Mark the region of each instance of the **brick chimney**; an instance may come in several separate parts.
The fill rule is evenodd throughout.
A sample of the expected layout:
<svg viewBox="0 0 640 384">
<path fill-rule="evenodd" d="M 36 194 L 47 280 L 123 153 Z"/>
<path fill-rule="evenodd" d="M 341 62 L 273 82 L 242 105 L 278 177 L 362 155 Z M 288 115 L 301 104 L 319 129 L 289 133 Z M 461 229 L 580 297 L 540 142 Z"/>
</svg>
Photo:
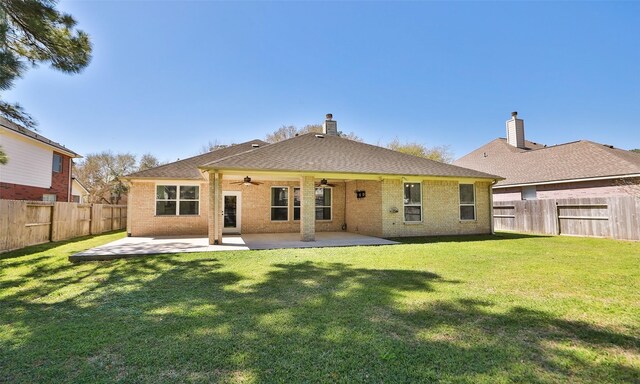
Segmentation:
<svg viewBox="0 0 640 384">
<path fill-rule="evenodd" d="M 326 118 L 323 124 L 323 133 L 326 135 L 334 136 L 338 136 L 337 123 L 336 121 L 332 120 L 332 114 L 326 114 Z"/>
<path fill-rule="evenodd" d="M 520 148 L 525 148 L 524 122 L 522 119 L 517 119 L 517 112 L 511 112 L 512 118 L 506 122 L 507 140 L 508 144 L 515 147 Z"/>
</svg>

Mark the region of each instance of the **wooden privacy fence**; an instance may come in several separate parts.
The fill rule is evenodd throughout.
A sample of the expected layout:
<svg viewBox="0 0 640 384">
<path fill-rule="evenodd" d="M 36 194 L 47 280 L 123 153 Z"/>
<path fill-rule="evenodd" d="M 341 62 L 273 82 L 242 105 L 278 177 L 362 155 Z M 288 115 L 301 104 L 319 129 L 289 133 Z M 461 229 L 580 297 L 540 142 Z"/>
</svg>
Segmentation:
<svg viewBox="0 0 640 384">
<path fill-rule="evenodd" d="M 640 199 L 630 196 L 621 196 L 617 197 L 595 198 L 556 199 L 493 202 L 493 208 L 495 229 L 500 230 L 524 232 L 539 234 L 586 236 L 591 237 L 606 237 L 627 240 L 640 240 Z"/>
<path fill-rule="evenodd" d="M 32 245 L 55 241 L 65 240 L 71 238 L 126 228 L 127 209 L 125 205 L 86 204 L 62 202 L 23 201 L 15 200 L 0 200 L 0 252 L 21 248 Z"/>
</svg>

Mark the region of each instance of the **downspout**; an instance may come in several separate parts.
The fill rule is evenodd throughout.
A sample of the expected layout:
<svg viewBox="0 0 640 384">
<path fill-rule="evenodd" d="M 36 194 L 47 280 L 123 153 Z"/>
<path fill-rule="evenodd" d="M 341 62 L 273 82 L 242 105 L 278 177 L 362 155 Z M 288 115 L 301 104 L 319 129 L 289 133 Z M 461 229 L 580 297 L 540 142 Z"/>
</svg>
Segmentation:
<svg viewBox="0 0 640 384">
<path fill-rule="evenodd" d="M 490 213 L 490 232 L 493 236 L 495 234 L 494 223 L 494 218 L 493 197 L 493 192 L 492 194 L 493 189 L 492 187 L 499 181 L 495 179 L 494 179 L 488 188 L 489 188 L 490 206 L 489 205 Z"/>
<path fill-rule="evenodd" d="M 70 157 L 69 160 L 69 168 L 68 173 L 69 171 L 68 180 L 68 189 L 67 202 L 71 202 L 72 188 L 72 172 L 73 158 Z"/>
</svg>

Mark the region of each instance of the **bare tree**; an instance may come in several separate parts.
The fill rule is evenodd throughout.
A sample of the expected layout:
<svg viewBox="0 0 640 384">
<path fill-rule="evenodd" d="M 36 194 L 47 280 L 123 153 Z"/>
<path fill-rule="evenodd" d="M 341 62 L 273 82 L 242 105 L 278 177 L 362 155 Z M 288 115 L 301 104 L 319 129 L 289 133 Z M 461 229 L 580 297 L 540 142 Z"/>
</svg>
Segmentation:
<svg viewBox="0 0 640 384">
<path fill-rule="evenodd" d="M 271 133 L 266 135 L 265 140 L 266 142 L 273 143 L 292 138 L 299 135 L 310 133 L 321 133 L 323 129 L 322 125 L 318 124 L 311 124 L 305 126 L 301 128 L 291 125 L 287 126 L 284 125 L 275 131 Z M 347 134 L 339 132 L 340 137 L 346 138 L 352 140 L 362 142 L 362 138 L 358 137 L 355 133 L 351 132 Z"/>
<path fill-rule="evenodd" d="M 209 142 L 201 147 L 199 153 L 200 154 L 202 154 L 210 152 L 219 149 L 226 148 L 233 145 L 237 145 L 235 144 L 224 144 L 219 141 L 220 140 L 214 139 L 216 140 L 209 140 Z"/>
<path fill-rule="evenodd" d="M 137 170 L 136 159 L 135 155 L 128 153 L 113 154 L 110 150 L 99 153 L 86 155 L 75 167 L 75 172 L 76 176 L 88 190 L 90 201 L 95 203 L 105 200 L 115 204 L 119 203 L 123 195 L 127 193 L 128 189 L 127 185 L 122 181 L 122 177 Z"/>
<path fill-rule="evenodd" d="M 141 171 L 157 167 L 158 166 L 162 165 L 162 164 L 155 156 L 150 153 L 146 153 L 141 156 L 138 166 L 138 171 Z"/>
</svg>

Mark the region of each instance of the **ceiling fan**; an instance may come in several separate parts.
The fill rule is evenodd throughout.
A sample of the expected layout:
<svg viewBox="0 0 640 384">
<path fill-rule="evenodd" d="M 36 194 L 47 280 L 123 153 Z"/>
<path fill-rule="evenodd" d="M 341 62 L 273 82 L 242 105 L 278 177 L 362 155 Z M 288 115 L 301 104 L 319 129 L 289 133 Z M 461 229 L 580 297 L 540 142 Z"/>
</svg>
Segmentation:
<svg viewBox="0 0 640 384">
<path fill-rule="evenodd" d="M 243 181 L 232 182 L 229 184 L 242 185 L 248 186 L 251 185 L 259 185 L 263 183 L 252 181 L 251 182 L 251 178 L 249 176 L 245 176 L 247 177 L 244 177 Z"/>
<path fill-rule="evenodd" d="M 328 183 L 327 179 L 323 179 L 315 186 L 318 187 L 325 187 L 323 186 L 335 187 L 335 184 L 332 184 Z"/>
</svg>

